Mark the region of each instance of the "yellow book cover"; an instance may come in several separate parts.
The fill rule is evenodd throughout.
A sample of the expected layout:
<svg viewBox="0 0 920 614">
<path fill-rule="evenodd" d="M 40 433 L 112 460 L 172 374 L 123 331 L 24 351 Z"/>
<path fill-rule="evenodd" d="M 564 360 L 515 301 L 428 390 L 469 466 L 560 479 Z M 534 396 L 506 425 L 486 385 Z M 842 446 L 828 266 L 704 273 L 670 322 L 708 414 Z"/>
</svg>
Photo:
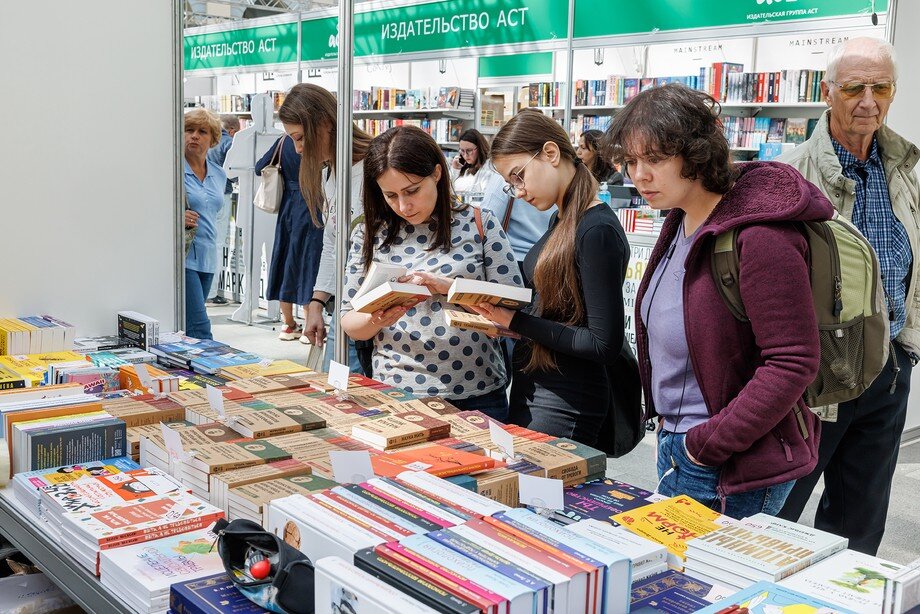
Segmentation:
<svg viewBox="0 0 920 614">
<path fill-rule="evenodd" d="M 86 361 L 86 356 L 72 351 L 63 351 L 61 352 L 54 352 L 33 354 L 0 356 L 0 364 L 24 376 L 28 377 L 33 385 L 41 384 L 49 364 L 60 362 L 75 361 Z"/>
<path fill-rule="evenodd" d="M 687 541 L 716 530 L 725 525 L 728 521 L 720 514 L 685 495 L 681 495 L 623 512 L 612 517 L 613 520 L 634 533 L 666 547 L 669 552 L 669 561 L 678 567 L 682 567 L 687 547 Z"/>
<path fill-rule="evenodd" d="M 263 365 L 259 363 L 226 367 L 220 369 L 219 375 L 230 378 L 235 380 L 273 375 L 282 375 L 298 373 L 315 373 L 304 365 L 298 364 L 290 360 L 281 359 L 272 361 L 269 365 Z"/>
</svg>

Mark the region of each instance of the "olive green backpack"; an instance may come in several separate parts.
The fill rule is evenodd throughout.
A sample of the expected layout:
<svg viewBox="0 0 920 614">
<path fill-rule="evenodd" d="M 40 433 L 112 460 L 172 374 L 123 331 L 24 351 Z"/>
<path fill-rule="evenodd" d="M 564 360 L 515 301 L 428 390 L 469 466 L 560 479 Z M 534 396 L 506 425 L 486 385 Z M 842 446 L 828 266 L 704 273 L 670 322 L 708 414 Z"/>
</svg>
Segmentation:
<svg viewBox="0 0 920 614">
<path fill-rule="evenodd" d="M 819 407 L 852 400 L 864 392 L 881 372 L 889 357 L 889 317 L 877 256 L 869 243 L 851 223 L 835 213 L 834 218 L 827 221 L 801 222 L 800 227 L 809 245 L 811 287 L 821 346 L 820 368 L 815 380 L 806 390 L 803 398 L 808 407 Z M 740 267 L 736 239 L 739 228 L 735 228 L 716 237 L 712 257 L 712 273 L 725 304 L 737 319 L 748 322 L 738 284 Z"/>
</svg>

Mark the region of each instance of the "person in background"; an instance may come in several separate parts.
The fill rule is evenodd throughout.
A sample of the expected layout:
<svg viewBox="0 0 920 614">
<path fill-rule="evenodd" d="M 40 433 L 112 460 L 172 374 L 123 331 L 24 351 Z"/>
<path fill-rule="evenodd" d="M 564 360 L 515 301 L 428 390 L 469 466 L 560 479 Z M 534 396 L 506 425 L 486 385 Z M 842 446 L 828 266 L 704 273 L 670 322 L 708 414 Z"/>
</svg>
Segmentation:
<svg viewBox="0 0 920 614">
<path fill-rule="evenodd" d="M 639 368 L 649 417 L 658 416 L 657 452 L 658 492 L 666 496 L 686 494 L 717 511 L 738 519 L 758 513 L 777 514 L 796 479 L 808 474 L 816 465 L 820 423 L 801 398 L 819 370 L 820 346 L 810 284 L 808 244 L 796 222 L 831 219 L 833 209 L 825 197 L 793 168 L 772 161 L 734 166 L 718 117 L 720 105 L 707 94 L 675 83 L 641 92 L 614 118 L 605 139 L 614 158 L 622 164 L 651 208 L 669 211 L 639 287 L 636 302 L 636 327 Z M 718 290 L 711 267 L 714 236 L 737 227 L 740 289 L 749 320 L 735 320 Z"/>
<path fill-rule="evenodd" d="M 281 177 L 284 187 L 275 230 L 275 237 L 268 277 L 267 300 L 278 300 L 284 323 L 278 338 L 285 341 L 304 339 L 302 329 L 294 320 L 293 309 L 295 304 L 301 305 L 306 313 L 312 296 L 323 245 L 323 229 L 312 222 L 310 211 L 301 194 L 299 180 L 300 156 L 292 139 L 284 135 L 268 150 L 256 164 L 255 170 L 257 175 L 280 154 Z"/>
<path fill-rule="evenodd" d="M 550 435 L 568 437 L 592 446 L 597 440 L 611 402 L 608 366 L 617 360 L 625 342 L 622 286 L 629 257 L 628 242 L 614 212 L 597 199 L 598 184 L 587 167 L 578 158 L 564 130 L 552 119 L 538 112 L 521 112 L 509 121 L 492 141 L 492 164 L 508 183 L 508 192 L 541 212 L 557 206 L 559 210 L 549 228 L 523 260 L 526 284 L 536 292 L 530 313 L 482 304 L 475 311 L 522 337 L 514 346 L 509 421 Z"/>
<path fill-rule="evenodd" d="M 855 399 L 833 408 L 819 408 L 823 423 L 818 465 L 810 475 L 799 478 L 779 516 L 797 522 L 820 476 L 824 475 L 824 488 L 813 526 L 849 538 L 849 548 L 875 556 L 884 533 L 893 477 L 906 418 L 912 371 L 920 351 L 920 303 L 917 290 L 920 279 L 920 186 L 914 169 L 920 157 L 919 148 L 883 124 L 896 91 L 897 71 L 894 50 L 886 41 L 861 37 L 842 42 L 831 52 L 821 90 L 830 109 L 823 114 L 808 141 L 778 159 L 797 168 L 827 196 L 841 215 L 851 220 L 876 250 L 891 314 L 891 350 L 888 363 L 871 387 Z"/>
<path fill-rule="evenodd" d="M 442 396 L 462 410 L 478 410 L 503 422 L 507 415 L 504 365 L 497 341 L 480 332 L 446 326 L 444 314 L 445 297 L 455 276 L 518 286 L 522 285 L 507 238 L 492 215 L 456 201 L 452 195 L 447 162 L 431 135 L 416 127 L 404 126 L 390 129 L 373 140 L 364 161 L 364 221 L 352 232 L 352 245 L 346 275 L 346 295 L 342 307 L 342 327 L 353 339 L 374 339 L 373 373 L 376 379 L 420 396 Z M 353 311 L 350 304 L 373 261 L 398 264 L 410 270 L 400 281 L 427 286 L 433 297 L 415 305 L 397 306 L 370 314 Z"/>
<path fill-rule="evenodd" d="M 599 152 L 599 144 L 604 134 L 601 130 L 591 129 L 583 132 L 579 137 L 576 152 L 578 156 L 590 170 L 598 183 L 607 183 L 608 186 L 624 184 L 624 177 L 614 164 Z"/>
<path fill-rule="evenodd" d="M 483 208 L 490 210 L 495 210 L 508 202 L 508 196 L 502 192 L 504 183 L 498 175 L 490 169 L 487 163 L 489 158 L 489 146 L 487 140 L 478 130 L 469 129 L 460 136 L 459 143 L 459 155 L 451 160 L 450 173 L 454 191 L 463 198 L 467 195 L 476 195 L 477 203 Z"/>
<path fill-rule="evenodd" d="M 208 159 L 215 164 L 222 168 L 228 151 L 232 144 L 234 135 L 240 130 L 240 119 L 234 115 L 225 114 L 220 116 L 220 120 L 222 128 L 220 141 L 208 151 Z M 223 251 L 229 232 L 229 225 L 232 203 L 233 180 L 227 179 L 224 195 L 224 204 L 219 213 L 216 224 L 216 256 L 219 267 L 223 260 Z M 217 304 L 224 304 L 228 302 L 226 298 L 216 295 L 219 285 L 216 274 L 207 295 L 207 301 Z"/>
<path fill-rule="evenodd" d="M 327 372 L 333 353 L 337 314 L 332 314 L 328 336 L 322 311 L 333 299 L 336 288 L 336 275 L 341 265 L 337 265 L 335 244 L 336 230 L 336 170 L 335 166 L 336 122 L 336 100 L 333 94 L 321 87 L 311 84 L 298 84 L 291 89 L 279 111 L 279 118 L 300 156 L 299 180 L 300 190 L 314 225 L 323 226 L 322 216 L 325 209 L 325 221 L 320 262 L 312 294 L 307 306 L 304 330 L 300 341 L 317 346 L 327 345 L 323 369 Z M 361 187 L 363 180 L 363 161 L 372 138 L 355 125 L 353 129 L 352 154 L 353 167 L 344 175 L 352 181 L 351 224 L 357 226 L 362 218 Z M 353 372 L 364 372 L 353 342 L 349 341 L 349 364 Z"/>
<path fill-rule="evenodd" d="M 185 261 L 185 287 L 186 335 L 200 339 L 212 339 L 211 326 L 205 306 L 205 298 L 218 267 L 219 260 L 216 255 L 217 218 L 224 203 L 224 194 L 227 178 L 222 168 L 207 158 L 208 150 L 220 141 L 221 133 L 220 121 L 206 109 L 194 109 L 184 115 L 184 183 L 187 205 L 184 221 L 186 228 L 197 227 Z"/>
</svg>

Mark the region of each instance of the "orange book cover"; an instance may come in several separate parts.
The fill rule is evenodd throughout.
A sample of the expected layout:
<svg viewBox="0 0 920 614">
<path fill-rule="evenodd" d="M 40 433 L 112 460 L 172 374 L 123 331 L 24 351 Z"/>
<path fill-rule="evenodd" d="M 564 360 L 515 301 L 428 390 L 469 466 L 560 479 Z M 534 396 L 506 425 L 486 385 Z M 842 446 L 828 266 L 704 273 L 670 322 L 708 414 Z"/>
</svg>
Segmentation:
<svg viewBox="0 0 920 614">
<path fill-rule="evenodd" d="M 467 474 L 497 467 L 505 464 L 484 456 L 435 444 L 408 450 L 383 454 L 372 455 L 371 462 L 375 475 L 394 478 L 405 470 L 424 471 L 439 477 L 447 477 L 456 475 Z"/>
</svg>

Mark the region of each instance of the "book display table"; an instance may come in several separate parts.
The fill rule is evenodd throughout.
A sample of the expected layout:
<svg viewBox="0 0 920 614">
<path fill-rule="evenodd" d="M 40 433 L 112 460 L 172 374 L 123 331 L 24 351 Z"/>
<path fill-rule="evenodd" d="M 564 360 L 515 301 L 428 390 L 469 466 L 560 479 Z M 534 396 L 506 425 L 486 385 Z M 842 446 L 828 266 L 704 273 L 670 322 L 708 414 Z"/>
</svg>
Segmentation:
<svg viewBox="0 0 920 614">
<path fill-rule="evenodd" d="M 117 614 L 134 614 L 134 610 L 124 604 L 120 598 L 102 585 L 100 580 L 82 566 L 45 532 L 32 515 L 22 509 L 22 505 L 8 489 L 0 489 L 0 532 L 75 601 L 88 612 L 101 612 Z"/>
</svg>

